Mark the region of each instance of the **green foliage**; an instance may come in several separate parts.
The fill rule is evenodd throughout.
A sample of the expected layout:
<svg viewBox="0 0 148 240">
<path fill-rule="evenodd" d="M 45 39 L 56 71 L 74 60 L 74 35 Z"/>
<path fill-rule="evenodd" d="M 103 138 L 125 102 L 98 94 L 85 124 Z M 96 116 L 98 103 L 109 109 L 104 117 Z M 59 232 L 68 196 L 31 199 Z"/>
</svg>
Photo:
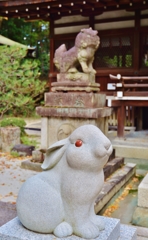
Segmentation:
<svg viewBox="0 0 148 240">
<path fill-rule="evenodd" d="M 136 187 L 135 189 L 131 189 L 130 188 L 129 193 L 133 193 L 138 192 L 138 189 Z"/>
<path fill-rule="evenodd" d="M 16 151 L 11 151 L 10 153 L 12 157 L 16 158 L 20 156 L 18 152 Z"/>
<path fill-rule="evenodd" d="M 46 22 L 42 20 L 26 22 L 24 19 L 11 18 L 7 20 L 5 19 L 2 20 L 0 30 L 0 34 L 15 41 L 26 45 L 27 46 L 36 47 L 37 49 L 37 58 L 42 62 L 41 67 L 41 74 L 46 77 L 48 76 L 49 64 L 49 22 Z"/>
<path fill-rule="evenodd" d="M 0 121 L 0 127 L 14 126 L 19 127 L 20 127 L 21 132 L 21 136 L 23 136 L 25 133 L 24 128 L 26 124 L 26 123 L 22 118 L 18 118 L 12 117 L 10 118 L 4 118 L 4 119 Z"/>
<path fill-rule="evenodd" d="M 38 145 L 38 142 L 34 139 L 28 137 L 28 135 L 23 135 L 21 138 L 21 142 L 26 145 L 32 145 L 36 147 L 37 149 Z"/>
<path fill-rule="evenodd" d="M 136 174 L 136 179 L 137 177 L 139 181 L 140 179 L 140 181 L 145 177 L 142 175 Z"/>
<path fill-rule="evenodd" d="M 40 98 L 40 94 L 43 94 L 45 87 L 45 83 L 40 81 L 39 78 L 40 74 L 39 69 L 39 64 L 38 60 L 34 59 L 27 59 L 25 58 L 27 50 L 16 46 L 6 47 L 8 46 L 0 46 L 0 100 L 1 98 L 0 107 L 0 118 L 3 114 L 13 112 L 13 115 L 16 116 L 21 114 L 27 116 L 31 114 L 35 107 L 37 102 Z"/>
<path fill-rule="evenodd" d="M 115 67 L 122 67 L 124 66 L 123 63 L 123 56 L 119 55 L 121 56 L 114 55 L 113 58 L 111 58 L 108 56 L 104 56 L 103 58 L 103 62 L 107 64 L 108 66 Z M 132 65 L 132 56 L 130 55 L 126 55 L 125 58 L 125 65 L 127 67 L 131 67 Z"/>
</svg>

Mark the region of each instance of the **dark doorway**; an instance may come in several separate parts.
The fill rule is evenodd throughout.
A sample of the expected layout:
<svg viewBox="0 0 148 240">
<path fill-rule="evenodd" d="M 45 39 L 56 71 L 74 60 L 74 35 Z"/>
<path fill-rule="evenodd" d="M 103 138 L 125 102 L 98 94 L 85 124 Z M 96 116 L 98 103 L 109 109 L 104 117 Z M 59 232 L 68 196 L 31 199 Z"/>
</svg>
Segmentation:
<svg viewBox="0 0 148 240">
<path fill-rule="evenodd" d="M 143 107 L 143 130 L 148 129 L 148 107 Z"/>
</svg>

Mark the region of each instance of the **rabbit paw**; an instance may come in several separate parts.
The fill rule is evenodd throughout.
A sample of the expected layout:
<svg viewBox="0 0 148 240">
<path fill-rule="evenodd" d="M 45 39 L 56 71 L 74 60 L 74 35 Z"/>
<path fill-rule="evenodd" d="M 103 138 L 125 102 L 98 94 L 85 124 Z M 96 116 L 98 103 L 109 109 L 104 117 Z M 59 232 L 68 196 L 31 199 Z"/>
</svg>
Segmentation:
<svg viewBox="0 0 148 240">
<path fill-rule="evenodd" d="M 103 220 L 98 216 L 95 215 L 91 220 L 96 226 L 97 224 L 97 226 L 99 229 L 101 231 L 105 229 L 105 225 Z"/>
<path fill-rule="evenodd" d="M 54 235 L 60 238 L 70 236 L 68 235 L 72 235 L 73 231 L 72 227 L 71 226 L 71 225 L 66 222 L 63 222 L 59 224 L 54 230 Z"/>
<path fill-rule="evenodd" d="M 90 222 L 87 223 L 83 225 L 79 225 L 81 226 L 76 227 L 74 233 L 79 236 L 83 238 L 90 239 L 91 239 L 95 238 L 99 236 L 99 228 L 94 224 Z"/>
</svg>

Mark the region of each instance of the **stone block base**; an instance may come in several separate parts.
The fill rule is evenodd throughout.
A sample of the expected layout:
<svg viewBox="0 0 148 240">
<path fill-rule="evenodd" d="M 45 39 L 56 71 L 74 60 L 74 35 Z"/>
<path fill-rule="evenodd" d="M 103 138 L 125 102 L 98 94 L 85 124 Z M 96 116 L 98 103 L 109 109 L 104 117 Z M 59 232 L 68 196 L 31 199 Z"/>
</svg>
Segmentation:
<svg viewBox="0 0 148 240">
<path fill-rule="evenodd" d="M 148 173 L 144 178 L 140 184 L 138 188 L 138 205 L 139 207 L 148 208 Z"/>
<path fill-rule="evenodd" d="M 20 144 L 20 128 L 18 127 L 13 126 L 10 126 L 6 127 L 1 127 L 0 130 L 0 135 L 1 141 L 0 139 L 1 144 L 0 148 L 1 147 L 3 152 L 10 152 L 12 149 L 14 145 L 19 144 Z"/>
<path fill-rule="evenodd" d="M 143 179 L 139 186 L 138 187 L 138 205 L 134 212 L 132 220 L 132 222 L 135 226 L 136 225 L 148 228 L 148 197 L 147 199 L 148 193 L 148 173 Z"/>
<path fill-rule="evenodd" d="M 6 224 L 1 227 L 0 228 L 0 239 L 3 240 L 52 240 L 60 240 L 60 238 L 58 238 L 51 234 L 43 234 L 37 233 L 30 231 L 23 227 L 18 218 L 17 217 L 12 220 Z M 136 229 L 132 227 L 130 227 L 126 225 L 121 225 L 120 227 L 120 220 L 111 218 L 101 217 L 105 222 L 105 226 L 106 226 L 105 230 L 101 231 L 99 237 L 96 238 L 96 240 L 136 240 Z M 82 238 L 73 235 L 66 238 L 63 239 L 65 240 L 82 240 Z"/>
<path fill-rule="evenodd" d="M 139 207 L 138 206 L 134 212 L 132 220 L 132 223 L 135 225 L 144 227 L 148 228 L 148 208 Z"/>
<path fill-rule="evenodd" d="M 99 108 L 106 106 L 106 96 L 105 94 L 97 93 L 92 93 L 94 92 L 88 93 L 87 94 L 84 92 L 67 92 L 65 93 L 61 92 L 55 93 L 51 92 L 47 92 L 46 94 L 45 92 L 45 106 L 58 107 L 65 107 L 84 108 Z"/>
<path fill-rule="evenodd" d="M 66 138 L 77 128 L 83 125 L 90 124 L 94 125 L 100 128 L 103 133 L 106 134 L 107 134 L 108 128 L 108 122 L 107 118 L 104 117 L 95 119 L 85 119 L 77 117 L 78 118 L 64 117 L 42 117 L 41 122 L 41 149 L 46 149 L 52 144 L 58 141 L 59 140 Z"/>
<path fill-rule="evenodd" d="M 38 114 L 42 117 L 41 122 L 41 149 L 46 149 L 52 144 L 58 141 L 59 140 L 66 138 L 77 128 L 83 125 L 90 124 L 97 126 L 102 132 L 106 135 L 108 131 L 108 116 L 110 116 L 111 115 L 112 109 L 106 107 L 94 108 L 79 108 L 75 107 L 71 108 L 59 107 L 50 107 L 44 106 L 46 107 L 38 107 L 36 108 L 37 114 Z"/>
</svg>

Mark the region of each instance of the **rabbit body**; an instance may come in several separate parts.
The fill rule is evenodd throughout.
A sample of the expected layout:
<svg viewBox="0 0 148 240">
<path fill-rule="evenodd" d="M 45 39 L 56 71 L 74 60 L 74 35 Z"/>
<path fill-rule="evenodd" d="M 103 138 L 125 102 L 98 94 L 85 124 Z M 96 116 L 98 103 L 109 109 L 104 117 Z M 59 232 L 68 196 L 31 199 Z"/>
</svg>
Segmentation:
<svg viewBox="0 0 148 240">
<path fill-rule="evenodd" d="M 53 233 L 58 237 L 65 237 L 73 234 L 85 238 L 95 238 L 99 235 L 99 231 L 103 229 L 103 224 L 100 220 L 100 217 L 95 215 L 94 206 L 95 201 L 104 183 L 104 178 L 103 167 L 106 163 L 112 151 L 112 147 L 110 142 L 98 128 L 92 125 L 85 125 L 78 128 L 71 134 L 69 138 L 60 141 L 52 145 L 47 151 L 45 159 L 42 168 L 47 170 L 28 179 L 23 185 L 19 192 L 17 200 L 17 211 L 19 219 L 25 227 L 33 231 L 44 233 Z M 77 141 L 81 141 L 79 145 L 77 147 Z"/>
</svg>

